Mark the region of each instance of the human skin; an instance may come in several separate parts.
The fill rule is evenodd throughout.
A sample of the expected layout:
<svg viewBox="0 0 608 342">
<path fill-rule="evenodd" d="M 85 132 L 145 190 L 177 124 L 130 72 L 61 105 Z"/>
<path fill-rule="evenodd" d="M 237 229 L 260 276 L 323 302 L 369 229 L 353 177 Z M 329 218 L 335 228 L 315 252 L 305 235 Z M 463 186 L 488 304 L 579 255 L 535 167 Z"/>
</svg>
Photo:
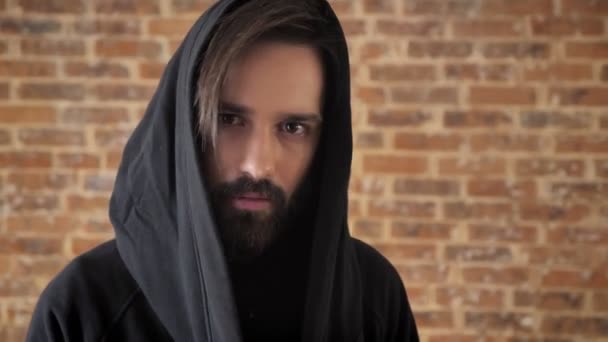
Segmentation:
<svg viewBox="0 0 608 342">
<path fill-rule="evenodd" d="M 281 189 L 289 200 L 298 187 L 310 166 L 319 141 L 322 123 L 321 109 L 322 105 L 323 75 L 321 61 L 314 47 L 280 42 L 258 42 L 246 50 L 243 55 L 232 63 L 221 91 L 221 102 L 218 118 L 218 131 L 215 149 L 207 157 L 206 168 L 211 187 L 221 183 L 232 182 L 241 177 L 246 176 L 256 181 L 268 180 Z M 231 203 L 236 209 L 260 212 L 272 211 L 271 203 L 263 194 L 247 193 L 231 198 Z"/>
</svg>

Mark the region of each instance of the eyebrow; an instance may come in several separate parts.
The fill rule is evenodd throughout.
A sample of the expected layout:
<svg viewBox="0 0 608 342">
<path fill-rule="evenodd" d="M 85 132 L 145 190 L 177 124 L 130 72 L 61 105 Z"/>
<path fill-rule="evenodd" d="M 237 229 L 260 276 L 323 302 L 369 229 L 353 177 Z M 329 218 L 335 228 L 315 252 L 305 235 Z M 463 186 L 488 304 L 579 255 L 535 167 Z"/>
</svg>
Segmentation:
<svg viewBox="0 0 608 342">
<path fill-rule="evenodd" d="M 283 120 L 304 121 L 309 121 L 321 123 L 323 122 L 321 115 L 317 113 L 281 113 Z M 252 111 L 251 109 L 245 106 L 238 104 L 228 102 L 224 101 L 221 101 L 220 106 L 220 111 L 225 112 L 230 114 L 234 114 L 249 115 Z"/>
</svg>

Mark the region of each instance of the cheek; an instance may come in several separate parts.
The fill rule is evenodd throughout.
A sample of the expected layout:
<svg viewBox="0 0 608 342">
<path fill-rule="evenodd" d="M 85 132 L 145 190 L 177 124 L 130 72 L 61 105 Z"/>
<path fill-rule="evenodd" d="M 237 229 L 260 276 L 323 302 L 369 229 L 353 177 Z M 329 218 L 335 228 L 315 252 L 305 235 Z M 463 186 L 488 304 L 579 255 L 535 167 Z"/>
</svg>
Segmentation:
<svg viewBox="0 0 608 342">
<path fill-rule="evenodd" d="M 239 164 L 242 156 L 241 155 L 245 151 L 242 137 L 225 131 L 219 131 L 218 134 L 216 144 L 215 156 L 213 160 L 215 179 L 220 182 L 232 181 L 238 177 Z"/>
<path fill-rule="evenodd" d="M 312 144 L 304 144 L 286 147 L 282 151 L 282 157 L 277 166 L 279 176 L 289 197 L 293 194 L 305 176 L 307 171 L 311 164 L 316 147 L 316 142 Z"/>
</svg>

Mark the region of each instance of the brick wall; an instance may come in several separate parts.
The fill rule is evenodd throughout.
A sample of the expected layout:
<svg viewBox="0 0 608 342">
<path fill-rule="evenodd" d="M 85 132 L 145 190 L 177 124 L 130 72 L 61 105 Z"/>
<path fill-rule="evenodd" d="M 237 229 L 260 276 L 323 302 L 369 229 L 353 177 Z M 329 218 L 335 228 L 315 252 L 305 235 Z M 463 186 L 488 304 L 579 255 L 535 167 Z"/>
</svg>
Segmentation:
<svg viewBox="0 0 608 342">
<path fill-rule="evenodd" d="M 608 339 L 608 83 L 608 0 L 333 0 L 348 36 L 352 62 L 355 139 L 350 220 L 353 234 L 375 245 L 395 264 L 407 286 L 423 341 L 590 341 Z M 75 256 L 113 236 L 107 218 L 107 205 L 122 147 L 147 104 L 164 65 L 191 24 L 208 3 L 191 0 L 0 0 L 0 337 L 0 341 L 22 341 L 38 294 L 53 275 Z"/>
</svg>

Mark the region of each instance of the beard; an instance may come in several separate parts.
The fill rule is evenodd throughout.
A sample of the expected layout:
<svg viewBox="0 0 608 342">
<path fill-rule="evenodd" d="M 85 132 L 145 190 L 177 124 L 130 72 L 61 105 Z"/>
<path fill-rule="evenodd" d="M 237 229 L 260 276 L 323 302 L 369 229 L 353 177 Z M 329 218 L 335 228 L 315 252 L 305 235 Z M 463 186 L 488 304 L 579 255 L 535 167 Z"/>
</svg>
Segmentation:
<svg viewBox="0 0 608 342">
<path fill-rule="evenodd" d="M 218 184 L 210 189 L 211 205 L 218 227 L 218 231 L 223 244 L 225 254 L 229 262 L 237 262 L 250 260 L 262 254 L 283 232 L 287 226 L 286 222 L 289 211 L 286 192 L 268 180 L 261 180 L 257 181 L 252 178 L 244 176 L 232 182 L 226 182 Z M 265 210 L 247 210 L 236 208 L 233 203 L 234 199 L 247 193 L 259 193 L 269 201 L 269 208 Z"/>
</svg>

